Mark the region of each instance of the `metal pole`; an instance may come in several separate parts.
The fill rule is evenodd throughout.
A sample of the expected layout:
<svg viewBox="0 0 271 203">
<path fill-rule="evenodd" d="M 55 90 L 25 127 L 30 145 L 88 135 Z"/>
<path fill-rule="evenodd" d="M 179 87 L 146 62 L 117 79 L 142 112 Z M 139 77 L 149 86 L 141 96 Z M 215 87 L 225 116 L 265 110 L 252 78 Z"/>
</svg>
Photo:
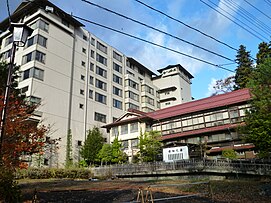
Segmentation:
<svg viewBox="0 0 271 203">
<path fill-rule="evenodd" d="M 8 71 L 8 75 L 6 84 L 4 97 L 3 106 L 1 117 L 0 128 L 0 162 L 2 162 L 2 156 L 3 140 L 5 133 L 5 128 L 7 113 L 7 108 L 9 99 L 9 95 L 12 82 L 12 74 L 14 63 L 16 47 L 16 45 L 14 42 L 12 46 L 11 58 Z"/>
</svg>

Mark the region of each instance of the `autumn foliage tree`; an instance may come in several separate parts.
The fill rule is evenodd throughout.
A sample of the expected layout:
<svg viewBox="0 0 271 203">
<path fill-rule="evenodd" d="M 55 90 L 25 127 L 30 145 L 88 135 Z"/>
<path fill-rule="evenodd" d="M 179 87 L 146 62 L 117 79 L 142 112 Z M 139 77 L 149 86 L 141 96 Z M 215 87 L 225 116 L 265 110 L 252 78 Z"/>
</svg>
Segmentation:
<svg viewBox="0 0 271 203">
<path fill-rule="evenodd" d="M 42 154 L 45 141 L 45 136 L 47 129 L 46 127 L 40 124 L 38 120 L 33 119 L 33 113 L 37 107 L 38 104 L 34 104 L 28 101 L 23 97 L 19 95 L 19 90 L 15 88 L 16 86 L 16 79 L 18 76 L 18 67 L 15 67 L 13 71 L 13 80 L 10 91 L 9 96 L 9 101 L 7 106 L 5 128 L 4 134 L 2 138 L 1 155 L 1 160 L 3 164 L 7 167 L 24 167 L 26 166 L 24 158 L 25 155 L 30 156 L 34 154 Z M 0 62 L 0 83 L 0 112 L 2 113 L 4 106 L 4 94 L 6 83 L 5 79 L 7 74 L 8 69 L 8 65 L 4 62 Z"/>
</svg>

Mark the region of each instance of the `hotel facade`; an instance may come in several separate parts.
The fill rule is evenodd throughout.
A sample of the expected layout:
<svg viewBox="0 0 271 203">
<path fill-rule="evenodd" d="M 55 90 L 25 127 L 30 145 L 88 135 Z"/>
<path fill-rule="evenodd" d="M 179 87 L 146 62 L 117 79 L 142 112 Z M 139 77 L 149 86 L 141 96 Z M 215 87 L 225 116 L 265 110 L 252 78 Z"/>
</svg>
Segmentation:
<svg viewBox="0 0 271 203">
<path fill-rule="evenodd" d="M 30 102 L 40 103 L 39 107 L 32 117 L 50 127 L 50 131 L 47 136 L 52 140 L 58 140 L 58 146 L 52 146 L 59 149 L 52 154 L 52 152 L 45 153 L 44 165 L 63 167 L 65 162 L 67 135 L 71 129 L 72 139 L 73 159 L 76 161 L 80 159 L 79 151 L 86 138 L 87 131 L 94 126 L 101 126 L 114 121 L 123 116 L 128 109 L 133 109 L 143 112 L 151 112 L 161 108 L 167 107 L 186 102 L 191 101 L 191 80 L 193 76 L 179 64 L 159 69 L 157 74 L 134 59 L 125 55 L 121 52 L 100 39 L 84 28 L 83 24 L 47 0 L 35 0 L 21 3 L 11 16 L 12 21 L 24 23 L 33 29 L 33 34 L 29 37 L 25 47 L 16 48 L 15 63 L 20 66 L 20 79 L 18 88 L 26 95 Z M 12 34 L 9 30 L 9 20 L 5 19 L 0 25 L 0 60 L 10 62 L 10 58 L 12 46 Z M 109 143 L 113 141 L 109 134 L 104 131 L 105 141 Z"/>
</svg>

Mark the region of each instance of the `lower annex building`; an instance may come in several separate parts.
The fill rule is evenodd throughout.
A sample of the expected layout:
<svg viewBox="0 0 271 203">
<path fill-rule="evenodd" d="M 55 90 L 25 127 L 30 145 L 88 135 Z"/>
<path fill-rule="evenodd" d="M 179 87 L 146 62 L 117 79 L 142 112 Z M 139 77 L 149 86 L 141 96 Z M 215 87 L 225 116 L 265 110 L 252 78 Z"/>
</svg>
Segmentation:
<svg viewBox="0 0 271 203">
<path fill-rule="evenodd" d="M 245 111 L 249 108 L 249 103 L 251 96 L 248 89 L 243 89 L 227 93 L 185 103 L 147 113 L 131 110 L 114 122 L 104 126 L 110 133 L 112 139 L 118 136 L 118 139 L 122 141 L 125 151 L 131 160 L 132 156 L 138 152 L 137 145 L 139 141 L 138 139 L 140 132 L 144 132 L 152 130 L 160 131 L 164 145 L 169 146 L 178 146 L 205 145 L 207 150 L 203 151 L 202 156 L 211 158 L 220 157 L 223 150 L 228 149 L 232 149 L 236 151 L 239 158 L 251 158 L 255 157 L 254 146 L 252 143 L 245 143 L 242 139 L 242 135 L 237 132 L 238 125 L 243 125 L 242 121 L 245 115 Z"/>
</svg>

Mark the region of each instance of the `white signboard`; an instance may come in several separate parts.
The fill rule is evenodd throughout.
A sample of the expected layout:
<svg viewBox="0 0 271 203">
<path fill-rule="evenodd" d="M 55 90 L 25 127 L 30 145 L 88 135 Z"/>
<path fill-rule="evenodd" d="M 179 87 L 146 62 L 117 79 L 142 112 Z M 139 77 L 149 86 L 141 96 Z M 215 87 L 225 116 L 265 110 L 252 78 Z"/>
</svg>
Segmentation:
<svg viewBox="0 0 271 203">
<path fill-rule="evenodd" d="M 180 146 L 182 147 L 178 147 L 164 148 L 163 151 L 163 161 L 167 162 L 171 162 L 180 160 L 189 159 L 188 147 L 186 146 Z"/>
</svg>

